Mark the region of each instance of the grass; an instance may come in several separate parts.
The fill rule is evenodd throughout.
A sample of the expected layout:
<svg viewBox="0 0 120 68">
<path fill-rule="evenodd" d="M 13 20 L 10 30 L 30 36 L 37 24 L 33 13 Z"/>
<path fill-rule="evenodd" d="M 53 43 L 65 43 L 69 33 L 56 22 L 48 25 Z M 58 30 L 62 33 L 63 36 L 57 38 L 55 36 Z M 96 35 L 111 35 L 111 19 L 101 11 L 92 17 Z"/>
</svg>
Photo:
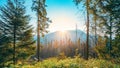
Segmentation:
<svg viewBox="0 0 120 68">
<path fill-rule="evenodd" d="M 120 64 L 115 64 L 105 60 L 97 59 L 93 59 L 85 60 L 81 58 L 76 57 L 74 58 L 68 58 L 60 59 L 53 57 L 55 58 L 49 58 L 40 62 L 33 62 L 30 64 L 25 63 L 27 64 L 18 63 L 15 67 L 18 68 L 120 68 Z M 14 67 L 13 66 L 12 64 L 10 68 Z"/>
</svg>

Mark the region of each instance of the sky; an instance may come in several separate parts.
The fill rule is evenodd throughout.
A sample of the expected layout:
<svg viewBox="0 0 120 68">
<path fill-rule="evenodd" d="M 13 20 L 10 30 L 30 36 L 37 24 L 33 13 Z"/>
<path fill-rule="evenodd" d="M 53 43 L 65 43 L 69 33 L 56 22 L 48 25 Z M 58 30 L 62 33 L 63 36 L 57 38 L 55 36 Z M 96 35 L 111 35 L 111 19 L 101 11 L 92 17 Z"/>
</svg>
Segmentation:
<svg viewBox="0 0 120 68">
<path fill-rule="evenodd" d="M 76 5 L 74 4 L 73 0 L 46 0 L 46 2 L 47 8 L 46 6 L 47 13 L 47 17 L 51 18 L 49 19 L 52 20 L 52 24 L 51 22 L 48 29 L 50 33 L 51 32 L 60 31 L 69 30 L 74 30 L 76 29 L 76 25 L 77 23 L 77 28 L 83 31 L 85 31 L 85 14 L 84 16 L 82 7 L 81 9 L 78 9 Z M 25 6 L 27 6 L 26 11 L 27 9 L 27 15 L 28 13 L 31 17 L 30 24 L 31 24 L 36 28 L 37 23 L 36 20 L 37 19 L 36 16 L 35 12 L 34 12 L 31 10 L 32 0 L 24 0 L 26 1 Z M 6 2 L 6 0 L 0 0 L 0 6 L 4 5 Z"/>
<path fill-rule="evenodd" d="M 52 21 L 53 23 L 50 24 L 49 29 L 51 31 L 57 31 L 61 30 L 59 31 L 68 30 L 75 30 L 76 28 L 76 23 L 77 25 L 79 28 L 77 28 L 83 30 L 84 20 L 84 19 L 79 17 L 79 14 L 81 13 L 77 13 L 78 11 L 77 6 L 75 6 L 75 3 L 74 5 L 73 0 L 47 0 L 46 3 L 48 6 L 47 8 L 48 16 Z"/>
</svg>

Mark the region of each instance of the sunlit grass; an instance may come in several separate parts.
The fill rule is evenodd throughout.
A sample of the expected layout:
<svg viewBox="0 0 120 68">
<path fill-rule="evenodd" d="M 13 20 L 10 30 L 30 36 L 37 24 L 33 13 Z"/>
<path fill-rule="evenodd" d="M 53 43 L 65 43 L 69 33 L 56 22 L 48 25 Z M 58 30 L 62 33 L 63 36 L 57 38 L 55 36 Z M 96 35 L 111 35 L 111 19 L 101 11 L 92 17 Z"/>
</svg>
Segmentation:
<svg viewBox="0 0 120 68">
<path fill-rule="evenodd" d="M 88 61 L 78 57 L 72 58 L 70 58 L 58 59 L 58 57 L 54 58 L 56 57 L 52 58 L 50 58 L 42 61 L 40 62 L 34 62 L 36 63 L 30 62 L 34 64 L 17 64 L 16 67 L 21 68 L 120 68 L 120 65 L 119 64 L 115 64 L 105 60 L 97 59 L 89 59 Z"/>
</svg>

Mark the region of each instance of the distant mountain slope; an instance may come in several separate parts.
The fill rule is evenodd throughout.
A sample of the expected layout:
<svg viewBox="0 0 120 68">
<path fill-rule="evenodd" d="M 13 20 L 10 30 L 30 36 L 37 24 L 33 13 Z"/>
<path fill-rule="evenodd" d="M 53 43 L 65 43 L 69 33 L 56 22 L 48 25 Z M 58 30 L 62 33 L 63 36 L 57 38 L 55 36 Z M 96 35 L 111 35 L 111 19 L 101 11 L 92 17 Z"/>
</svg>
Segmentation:
<svg viewBox="0 0 120 68">
<path fill-rule="evenodd" d="M 45 36 L 41 38 L 41 43 L 46 44 L 44 43 L 49 43 L 49 42 L 57 40 L 58 41 L 62 41 L 60 40 L 65 41 L 69 39 L 73 42 L 74 42 L 79 39 L 80 39 L 81 42 L 86 42 L 86 33 L 80 30 L 75 31 L 77 30 L 66 30 L 68 31 L 60 32 L 62 31 L 57 31 L 55 32 L 46 34 Z M 90 40 L 93 40 L 91 39 L 95 36 L 90 35 Z M 35 38 L 36 40 L 36 37 Z"/>
<path fill-rule="evenodd" d="M 86 35 L 83 31 L 77 30 L 77 35 L 75 30 L 69 30 L 64 32 L 57 31 L 53 33 L 47 34 L 44 38 L 48 40 L 49 41 L 59 40 L 57 41 L 62 40 L 71 39 L 73 41 L 77 41 L 75 40 L 80 38 L 82 41 L 85 41 L 86 37 Z"/>
</svg>

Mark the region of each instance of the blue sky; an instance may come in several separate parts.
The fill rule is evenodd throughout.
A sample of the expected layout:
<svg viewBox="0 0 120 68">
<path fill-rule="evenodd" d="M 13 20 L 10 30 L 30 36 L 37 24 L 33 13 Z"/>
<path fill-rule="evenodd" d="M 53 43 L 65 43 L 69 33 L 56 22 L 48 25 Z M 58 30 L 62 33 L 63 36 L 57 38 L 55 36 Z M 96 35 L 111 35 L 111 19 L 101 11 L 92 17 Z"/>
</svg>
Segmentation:
<svg viewBox="0 0 120 68">
<path fill-rule="evenodd" d="M 48 15 L 49 18 L 50 16 L 50 19 L 54 22 L 50 24 L 49 30 L 52 31 L 67 30 L 74 30 L 77 23 L 78 26 L 78 29 L 80 29 L 84 31 L 84 16 L 80 16 L 78 15 L 82 13 L 80 12 L 79 14 L 78 11 L 77 6 L 75 6 L 75 3 L 74 5 L 73 0 L 47 0 L 46 3 L 48 5 L 47 9 Z"/>
<path fill-rule="evenodd" d="M 84 23 L 85 18 L 84 20 L 84 14 L 80 14 L 82 13 L 82 9 L 79 13 L 78 10 L 74 3 L 73 4 L 73 0 L 46 0 L 46 5 L 47 5 L 46 9 L 48 14 L 47 17 L 49 17 L 52 21 L 52 22 L 49 26 L 48 30 L 51 32 L 57 31 L 70 30 L 74 30 L 77 23 L 78 27 L 78 29 L 80 29 L 84 31 L 85 26 Z M 30 23 L 36 28 L 36 16 L 35 12 L 32 12 L 31 10 L 32 0 L 24 0 L 26 1 L 25 6 L 27 6 L 26 11 L 27 9 L 27 15 L 28 13 L 31 17 Z M 6 0 L 0 0 L 0 6 L 6 3 Z"/>
</svg>

